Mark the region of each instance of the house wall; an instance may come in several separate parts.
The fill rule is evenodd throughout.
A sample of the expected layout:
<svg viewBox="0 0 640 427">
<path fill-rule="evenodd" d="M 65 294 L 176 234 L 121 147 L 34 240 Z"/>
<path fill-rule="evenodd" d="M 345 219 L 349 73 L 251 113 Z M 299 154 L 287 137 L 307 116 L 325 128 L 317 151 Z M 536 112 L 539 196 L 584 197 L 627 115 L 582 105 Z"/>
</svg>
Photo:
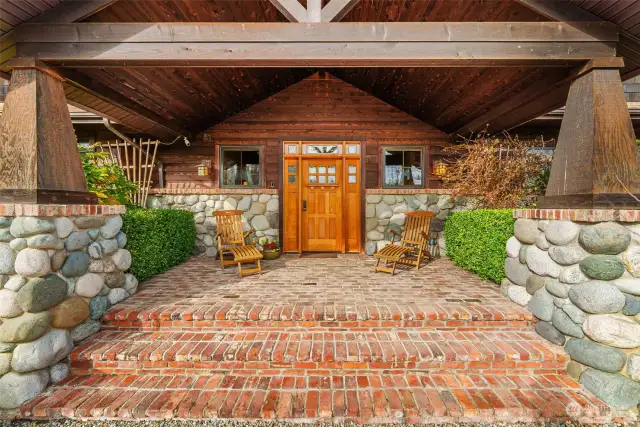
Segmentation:
<svg viewBox="0 0 640 427">
<path fill-rule="evenodd" d="M 389 242 L 387 228 L 403 229 L 404 211 L 414 209 L 437 210 L 442 218 L 457 203 L 443 199 L 441 203 L 447 205 L 442 211 L 437 207 L 440 182 L 435 176 L 429 176 L 432 160 L 442 155 L 442 148 L 448 144 L 448 135 L 431 126 L 328 74 L 316 74 L 268 98 L 214 126 L 199 135 L 189 148 L 181 142 L 169 147 L 162 147 L 159 156 L 164 165 L 165 188 L 152 190 L 157 196 L 149 199 L 149 206 L 191 210 L 195 213 L 199 250 L 215 256 L 215 221 L 212 215 L 215 210 L 236 208 L 244 211 L 245 227 L 256 229 L 255 240 L 266 237 L 272 240 L 280 237 L 280 204 L 275 202 L 279 198 L 283 163 L 282 140 L 316 140 L 362 141 L 362 166 L 365 172 L 364 195 L 362 206 L 363 240 L 362 249 L 371 254 L 378 248 Z M 387 145 L 427 147 L 425 165 L 428 179 L 426 189 L 382 189 L 382 147 Z M 261 146 L 263 155 L 263 168 L 261 188 L 220 189 L 218 163 L 219 147 L 231 145 Z M 209 176 L 197 176 L 197 165 L 205 161 L 211 161 Z M 385 216 L 388 209 L 396 210 L 393 220 Z M 428 192 L 433 203 L 426 203 Z M 394 202 L 388 206 L 385 201 L 393 198 Z M 459 209 L 464 209 L 465 202 L 461 201 Z M 418 196 L 423 203 L 414 203 Z M 389 196 L 382 201 L 382 194 Z"/>
<path fill-rule="evenodd" d="M 165 188 L 218 188 L 218 147 L 222 145 L 259 145 L 263 147 L 263 188 L 279 188 L 281 177 L 280 165 L 282 156 L 281 140 L 351 140 L 364 141 L 366 146 L 363 159 L 366 172 L 366 188 L 378 188 L 381 183 L 380 157 L 382 145 L 411 145 L 428 146 L 430 152 L 438 154 L 448 142 L 448 135 L 425 123 L 338 79 L 326 74 L 320 75 L 316 74 L 243 111 L 216 125 L 199 135 L 190 148 L 181 143 L 160 151 L 160 157 L 165 167 Z M 212 160 L 211 175 L 204 177 L 197 176 L 197 166 L 203 160 Z M 432 176 L 428 183 L 428 188 L 438 188 L 441 182 Z M 426 164 L 430 170 L 430 161 L 427 155 Z"/>
</svg>

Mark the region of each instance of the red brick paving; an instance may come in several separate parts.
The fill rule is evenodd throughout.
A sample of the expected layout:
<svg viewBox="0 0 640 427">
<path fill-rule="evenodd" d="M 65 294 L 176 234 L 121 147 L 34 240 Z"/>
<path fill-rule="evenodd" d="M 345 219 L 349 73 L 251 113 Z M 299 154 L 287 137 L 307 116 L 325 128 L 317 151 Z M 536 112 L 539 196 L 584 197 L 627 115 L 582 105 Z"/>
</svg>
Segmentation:
<svg viewBox="0 0 640 427">
<path fill-rule="evenodd" d="M 194 375 L 160 376 L 149 375 L 73 376 L 22 408 L 21 415 L 26 418 L 45 418 L 68 417 L 86 418 L 157 419 L 170 418 L 193 419 L 234 418 L 239 420 L 268 419 L 300 421 L 408 422 L 505 421 L 567 420 L 576 419 L 595 422 L 612 420 L 612 413 L 596 399 L 585 392 L 572 380 L 560 375 L 477 375 L 410 373 L 397 375 L 381 374 L 363 376 L 349 375 L 309 376 L 232 375 L 222 373 L 203 376 Z"/>
<path fill-rule="evenodd" d="M 348 332 L 217 331 L 213 332 L 155 332 L 103 331 L 83 343 L 72 354 L 72 366 L 75 373 L 90 374 L 96 373 L 113 374 L 161 374 L 168 369 L 173 373 L 198 374 L 223 370 L 229 371 L 265 369 L 312 374 L 316 370 L 362 371 L 385 369 L 408 370 L 453 370 L 474 373 L 491 372 L 527 373 L 563 373 L 568 358 L 561 349 L 546 342 L 532 331 L 429 331 L 407 330 L 400 331 Z"/>
<path fill-rule="evenodd" d="M 233 268 L 223 271 L 209 258 L 196 258 L 143 284 L 137 295 L 113 308 L 105 317 L 105 330 L 83 342 L 71 355 L 73 375 L 20 409 L 24 418 L 211 419 L 321 421 L 436 423 L 447 422 L 573 420 L 596 422 L 633 419 L 628 414 L 616 414 L 563 373 L 567 358 L 562 349 L 543 340 L 531 330 L 532 315 L 500 295 L 497 285 L 482 281 L 441 258 L 418 271 L 405 270 L 394 276 L 373 272 L 372 261 L 355 256 L 340 256 L 336 259 L 286 257 L 266 264 L 266 273 L 240 279 Z"/>
</svg>

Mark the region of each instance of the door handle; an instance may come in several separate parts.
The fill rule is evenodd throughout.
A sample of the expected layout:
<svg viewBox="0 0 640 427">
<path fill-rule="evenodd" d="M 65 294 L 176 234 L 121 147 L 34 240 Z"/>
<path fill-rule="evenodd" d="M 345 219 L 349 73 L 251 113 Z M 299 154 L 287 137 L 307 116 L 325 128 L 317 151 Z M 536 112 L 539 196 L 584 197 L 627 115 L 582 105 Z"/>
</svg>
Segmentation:
<svg viewBox="0 0 640 427">
<path fill-rule="evenodd" d="M 307 211 L 307 202 L 308 201 L 304 200 L 302 202 L 302 209 L 303 211 Z"/>
</svg>

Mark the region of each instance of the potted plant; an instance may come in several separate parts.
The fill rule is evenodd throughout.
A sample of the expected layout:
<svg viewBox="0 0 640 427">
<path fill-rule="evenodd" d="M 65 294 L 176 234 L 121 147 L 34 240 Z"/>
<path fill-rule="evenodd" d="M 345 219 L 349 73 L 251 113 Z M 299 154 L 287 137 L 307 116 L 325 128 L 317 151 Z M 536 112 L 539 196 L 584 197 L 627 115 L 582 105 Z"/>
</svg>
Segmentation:
<svg viewBox="0 0 640 427">
<path fill-rule="evenodd" d="M 267 237 L 262 237 L 259 242 L 262 246 L 262 252 L 265 260 L 274 260 L 279 258 L 281 254 L 279 244 L 277 240 L 272 242 L 271 243 Z"/>
</svg>

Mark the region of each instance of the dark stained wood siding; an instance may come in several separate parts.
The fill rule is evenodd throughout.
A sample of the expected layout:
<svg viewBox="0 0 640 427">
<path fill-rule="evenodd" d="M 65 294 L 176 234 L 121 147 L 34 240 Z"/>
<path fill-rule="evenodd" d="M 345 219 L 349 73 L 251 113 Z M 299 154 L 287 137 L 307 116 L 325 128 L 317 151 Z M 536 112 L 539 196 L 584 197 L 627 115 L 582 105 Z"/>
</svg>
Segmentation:
<svg viewBox="0 0 640 427">
<path fill-rule="evenodd" d="M 448 135 L 429 125 L 330 75 L 322 73 L 312 76 L 223 121 L 199 135 L 192 147 L 186 148 L 183 144 L 162 148 L 159 158 L 165 162 L 167 188 L 217 187 L 217 148 L 222 145 L 263 145 L 264 158 L 263 187 L 270 188 L 272 182 L 278 189 L 280 178 L 281 140 L 349 140 L 364 141 L 366 146 L 363 156 L 366 167 L 366 188 L 378 188 L 380 181 L 381 146 L 386 145 L 421 145 L 440 146 L 447 145 Z M 197 176 L 196 164 L 204 158 L 212 160 L 212 173 L 205 179 Z M 195 163 L 187 168 L 187 162 Z"/>
<path fill-rule="evenodd" d="M 405 22 L 470 21 L 488 22 L 497 21 L 544 21 L 549 20 L 511 0 L 415 0 L 411 1 L 399 0 L 360 0 L 356 6 L 344 17 L 343 21 L 360 22 Z"/>
</svg>

